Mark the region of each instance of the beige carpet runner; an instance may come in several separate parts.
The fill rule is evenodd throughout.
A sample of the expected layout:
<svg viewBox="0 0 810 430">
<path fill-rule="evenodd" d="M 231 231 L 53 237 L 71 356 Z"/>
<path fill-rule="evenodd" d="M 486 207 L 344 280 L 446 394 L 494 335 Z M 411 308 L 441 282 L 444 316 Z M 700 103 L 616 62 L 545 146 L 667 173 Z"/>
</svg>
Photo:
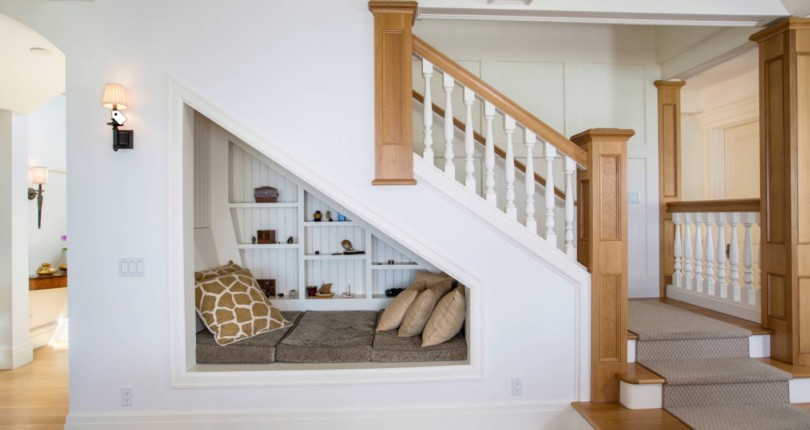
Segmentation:
<svg viewBox="0 0 810 430">
<path fill-rule="evenodd" d="M 748 338 L 752 333 L 747 330 L 655 301 L 633 301 L 628 301 L 628 329 L 638 335 L 636 361 L 665 378 L 663 390 L 663 407 L 691 427 L 698 430 L 711 430 L 810 429 L 810 415 L 789 403 L 789 373 L 749 358 Z"/>
</svg>

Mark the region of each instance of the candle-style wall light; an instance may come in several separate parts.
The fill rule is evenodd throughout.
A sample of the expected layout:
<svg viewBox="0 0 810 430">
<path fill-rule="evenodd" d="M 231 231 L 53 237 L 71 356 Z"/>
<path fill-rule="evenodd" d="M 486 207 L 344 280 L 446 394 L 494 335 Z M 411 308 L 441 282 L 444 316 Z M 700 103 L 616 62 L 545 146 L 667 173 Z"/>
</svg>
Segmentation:
<svg viewBox="0 0 810 430">
<path fill-rule="evenodd" d="M 37 228 L 41 229 L 42 210 L 43 200 L 43 195 L 44 191 L 42 187 L 43 185 L 47 184 L 48 178 L 48 168 L 41 166 L 31 167 L 31 179 L 32 184 L 37 185 L 37 189 L 29 187 L 28 190 L 28 199 L 30 200 L 37 199 L 38 214 L 37 217 L 38 221 Z"/>
<path fill-rule="evenodd" d="M 120 84 L 109 83 L 105 85 L 102 98 L 102 106 L 112 110 L 111 115 L 111 120 L 107 125 L 112 125 L 113 137 L 113 150 L 118 152 L 118 149 L 134 149 L 133 130 L 121 130 L 117 127 L 123 126 L 126 121 L 126 117 L 120 111 L 127 108 L 126 92 Z"/>
</svg>

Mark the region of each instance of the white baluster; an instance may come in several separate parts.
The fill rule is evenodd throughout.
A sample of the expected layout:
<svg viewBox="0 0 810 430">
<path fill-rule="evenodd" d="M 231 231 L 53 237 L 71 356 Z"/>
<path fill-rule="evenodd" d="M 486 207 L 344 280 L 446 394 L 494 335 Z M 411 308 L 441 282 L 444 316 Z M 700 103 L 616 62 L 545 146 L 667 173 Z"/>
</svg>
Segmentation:
<svg viewBox="0 0 810 430">
<path fill-rule="evenodd" d="M 741 290 L 739 282 L 739 249 L 737 234 L 737 225 L 740 220 L 740 214 L 735 212 L 730 215 L 729 223 L 731 228 L 730 247 L 729 257 L 730 267 L 730 284 L 733 302 L 741 302 Z"/>
<path fill-rule="evenodd" d="M 504 115 L 504 129 L 507 141 L 506 144 L 505 169 L 506 191 L 505 195 L 506 199 L 506 214 L 510 219 L 517 220 L 517 209 L 515 203 L 515 191 L 514 189 L 515 173 L 513 139 L 513 134 L 516 127 L 516 121 L 508 115 Z"/>
<path fill-rule="evenodd" d="M 692 263 L 693 254 L 692 251 L 691 222 L 691 217 L 688 213 L 683 215 L 684 217 L 685 235 L 684 256 L 685 285 L 688 290 L 692 290 L 694 285 L 693 283 L 694 273 Z"/>
<path fill-rule="evenodd" d="M 495 183 L 494 168 L 495 164 L 494 143 L 493 120 L 496 112 L 495 107 L 492 103 L 485 101 L 484 105 L 484 109 L 486 125 L 485 160 L 486 172 L 486 181 L 485 179 L 486 191 L 485 196 L 487 203 L 494 207 L 497 203 L 497 198 L 495 190 Z"/>
<path fill-rule="evenodd" d="M 726 263 L 727 257 L 726 253 L 725 224 L 727 216 L 725 213 L 718 213 L 717 216 L 718 234 L 717 245 L 717 282 L 716 289 L 717 295 L 721 298 L 728 298 L 728 291 L 726 277 Z"/>
<path fill-rule="evenodd" d="M 674 258 L 673 275 L 673 285 L 677 288 L 683 288 L 682 255 L 682 251 L 680 226 L 682 222 L 681 214 L 675 212 L 672 217 L 675 230 L 674 235 L 674 247 L 673 254 Z"/>
<path fill-rule="evenodd" d="M 573 176 L 576 169 L 576 164 L 574 160 L 565 155 L 564 160 L 565 188 L 565 249 L 568 256 L 573 259 L 577 259 L 577 253 L 574 238 L 574 193 L 573 188 L 574 180 Z"/>
<path fill-rule="evenodd" d="M 454 80 L 448 73 L 444 72 L 443 77 L 443 86 L 446 97 L 445 98 L 444 136 L 446 141 L 445 148 L 445 160 L 444 171 L 448 177 L 455 179 L 454 151 L 453 144 L 453 139 L 455 131 L 453 122 L 452 101 L 452 91 L 455 84 Z"/>
<path fill-rule="evenodd" d="M 555 196 L 554 192 L 555 186 L 553 172 L 553 162 L 556 156 L 557 152 L 555 147 L 549 143 L 545 143 L 544 148 L 544 156 L 546 163 L 546 174 L 545 197 L 546 219 L 545 225 L 546 229 L 545 236 L 547 241 L 556 246 L 557 244 L 557 238 L 554 230 L 555 224 L 554 214 Z"/>
<path fill-rule="evenodd" d="M 714 251 L 715 251 L 712 231 L 714 223 L 714 214 L 708 212 L 704 217 L 704 221 L 706 225 L 706 231 L 705 260 L 706 264 L 705 273 L 705 293 L 711 296 L 715 295 L 714 263 Z"/>
<path fill-rule="evenodd" d="M 703 248 L 701 232 L 703 214 L 696 213 L 694 218 L 695 222 L 695 252 L 694 256 L 695 260 L 694 265 L 695 270 L 694 287 L 695 291 L 699 293 L 703 292 L 704 283 L 703 270 L 704 263 L 703 256 Z"/>
<path fill-rule="evenodd" d="M 753 285 L 753 247 L 751 233 L 751 227 L 754 222 L 754 218 L 755 213 L 745 213 L 742 220 L 744 227 L 743 265 L 744 267 L 744 286 L 742 292 L 742 302 L 746 304 L 754 306 L 757 302 Z"/>
<path fill-rule="evenodd" d="M 476 192 L 476 181 L 474 175 L 475 171 L 473 154 L 474 156 L 474 134 L 472 108 L 475 99 L 475 95 L 473 91 L 465 87 L 464 89 L 463 98 L 466 109 L 465 138 L 465 146 L 466 164 L 465 171 L 466 175 L 465 182 L 466 188 L 470 191 L 474 193 Z"/>
<path fill-rule="evenodd" d="M 526 219 L 525 224 L 528 230 L 535 234 L 537 231 L 537 224 L 535 216 L 535 188 L 533 154 L 533 150 L 536 140 L 536 134 L 525 128 L 526 165 L 525 176 L 526 208 Z"/>
<path fill-rule="evenodd" d="M 433 118 L 432 101 L 430 80 L 433 73 L 433 64 L 422 58 L 422 73 L 425 81 L 423 111 L 423 122 L 424 128 L 423 132 L 424 138 L 424 145 L 423 158 L 433 165 L 434 163 L 434 153 L 432 148 L 433 140 L 432 134 Z"/>
<path fill-rule="evenodd" d="M 762 244 L 760 244 L 757 254 L 757 270 L 756 283 L 757 284 L 756 291 L 754 291 L 754 300 L 756 300 L 756 308 L 762 308 Z M 760 229 L 762 226 L 759 221 L 759 212 L 754 212 L 754 221 Z"/>
</svg>

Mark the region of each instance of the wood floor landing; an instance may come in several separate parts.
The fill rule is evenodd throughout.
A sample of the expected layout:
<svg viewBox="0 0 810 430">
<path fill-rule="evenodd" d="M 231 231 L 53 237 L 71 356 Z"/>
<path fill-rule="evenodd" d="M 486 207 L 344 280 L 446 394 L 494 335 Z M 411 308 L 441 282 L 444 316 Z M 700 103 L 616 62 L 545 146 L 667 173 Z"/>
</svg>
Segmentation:
<svg viewBox="0 0 810 430">
<path fill-rule="evenodd" d="M 34 350 L 34 362 L 13 370 L 0 371 L 0 430 L 22 429 L 39 430 L 63 430 L 65 423 L 65 419 L 68 412 L 68 349 L 55 349 L 47 346 Z"/>
<path fill-rule="evenodd" d="M 618 403 L 572 403 L 573 408 L 578 411 L 595 430 L 689 430 L 690 428 L 675 417 L 662 409 L 654 409 L 634 410 L 628 409 Z M 797 404 L 795 405 L 810 413 L 810 403 Z"/>
</svg>

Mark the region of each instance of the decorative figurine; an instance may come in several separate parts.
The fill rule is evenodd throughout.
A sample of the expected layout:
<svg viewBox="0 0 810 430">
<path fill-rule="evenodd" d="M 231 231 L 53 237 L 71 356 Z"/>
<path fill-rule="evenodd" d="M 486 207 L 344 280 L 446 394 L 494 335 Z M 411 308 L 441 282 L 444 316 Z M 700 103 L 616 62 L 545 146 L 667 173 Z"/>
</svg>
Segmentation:
<svg viewBox="0 0 810 430">
<path fill-rule="evenodd" d="M 345 215 L 338 213 L 338 220 L 339 222 L 343 222 L 347 220 L 346 219 Z"/>
<path fill-rule="evenodd" d="M 313 215 L 313 220 L 316 222 L 321 222 L 322 218 L 322 215 L 320 211 L 316 211 Z"/>
<path fill-rule="evenodd" d="M 289 298 L 292 299 L 296 299 L 298 298 L 298 294 L 296 290 L 295 291 L 294 289 L 289 292 Z"/>
<path fill-rule="evenodd" d="M 256 236 L 252 236 L 252 244 L 256 244 L 257 238 L 256 240 Z"/>
<path fill-rule="evenodd" d="M 293 236 L 290 236 L 287 240 L 287 244 L 292 244 L 294 243 Z"/>
<path fill-rule="evenodd" d="M 327 211 L 326 214 L 326 219 L 328 222 L 332 222 L 333 220 L 331 215 L 331 211 Z"/>
</svg>

